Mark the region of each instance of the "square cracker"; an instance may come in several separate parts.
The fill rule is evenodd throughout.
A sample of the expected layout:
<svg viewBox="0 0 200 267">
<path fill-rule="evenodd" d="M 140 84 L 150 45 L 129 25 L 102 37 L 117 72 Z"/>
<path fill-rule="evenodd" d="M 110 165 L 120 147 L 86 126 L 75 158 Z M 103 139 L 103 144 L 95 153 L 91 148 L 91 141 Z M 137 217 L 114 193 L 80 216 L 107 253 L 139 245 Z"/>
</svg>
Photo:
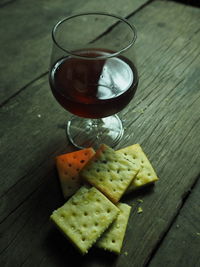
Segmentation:
<svg viewBox="0 0 200 267">
<path fill-rule="evenodd" d="M 73 194 L 80 188 L 81 184 L 81 180 L 79 174 L 80 171 L 95 153 L 95 152 L 92 148 L 88 148 L 86 149 L 85 149 L 69 153 L 61 155 L 56 157 L 56 164 L 60 182 L 61 187 L 64 197 L 67 198 Z"/>
<path fill-rule="evenodd" d="M 119 201 L 123 194 L 126 190 L 131 182 L 133 180 L 139 169 L 137 162 L 127 155 L 126 158 L 123 154 L 117 153 L 112 149 L 106 145 L 102 144 L 96 152 L 94 156 L 85 166 L 79 174 L 89 183 L 97 188 L 106 195 L 109 199 L 115 203 Z"/>
<path fill-rule="evenodd" d="M 99 248 L 104 248 L 102 249 L 108 250 L 117 254 L 120 254 L 127 226 L 130 213 L 132 207 L 128 205 L 123 203 L 118 203 L 117 206 L 120 210 L 119 214 L 115 220 L 111 225 L 105 232 L 98 240 L 96 244 Z"/>
<path fill-rule="evenodd" d="M 138 188 L 152 183 L 158 180 L 158 178 L 150 162 L 139 144 L 135 144 L 124 148 L 117 151 L 117 153 L 121 153 L 125 156 L 129 155 L 130 156 L 134 159 L 138 159 L 140 166 L 139 172 L 137 173 L 135 178 L 131 183 L 127 190 L 127 192 L 129 192 Z"/>
<path fill-rule="evenodd" d="M 89 249 L 109 226 L 114 220 L 117 216 L 119 212 L 119 209 L 97 189 L 93 187 L 89 189 L 84 188 L 86 187 L 81 187 L 63 206 L 54 211 L 50 218 L 55 224 L 58 228 L 72 243 L 79 251 L 83 254 L 87 253 Z"/>
</svg>

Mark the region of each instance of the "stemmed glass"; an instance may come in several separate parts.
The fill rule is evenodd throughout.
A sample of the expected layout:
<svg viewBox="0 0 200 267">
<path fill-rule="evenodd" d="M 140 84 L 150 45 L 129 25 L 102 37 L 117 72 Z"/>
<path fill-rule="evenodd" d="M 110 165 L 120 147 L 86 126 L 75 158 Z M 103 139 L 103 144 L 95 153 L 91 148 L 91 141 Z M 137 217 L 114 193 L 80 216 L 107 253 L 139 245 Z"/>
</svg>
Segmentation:
<svg viewBox="0 0 200 267">
<path fill-rule="evenodd" d="M 129 59 L 127 53 L 133 59 L 133 45 L 136 39 L 136 31 L 134 26 L 130 24 L 127 20 L 113 14 L 103 13 L 81 13 L 65 18 L 57 23 L 54 27 L 52 33 L 53 44 L 49 76 L 50 87 L 55 98 L 66 110 L 73 114 L 67 123 L 66 130 L 68 136 L 73 145 L 79 148 L 83 148 L 91 146 L 95 148 L 104 143 L 113 147 L 119 142 L 123 135 L 124 131 L 122 123 L 116 114 L 124 108 L 132 99 L 136 91 L 138 83 L 138 76 L 136 67 L 134 61 Z"/>
</svg>

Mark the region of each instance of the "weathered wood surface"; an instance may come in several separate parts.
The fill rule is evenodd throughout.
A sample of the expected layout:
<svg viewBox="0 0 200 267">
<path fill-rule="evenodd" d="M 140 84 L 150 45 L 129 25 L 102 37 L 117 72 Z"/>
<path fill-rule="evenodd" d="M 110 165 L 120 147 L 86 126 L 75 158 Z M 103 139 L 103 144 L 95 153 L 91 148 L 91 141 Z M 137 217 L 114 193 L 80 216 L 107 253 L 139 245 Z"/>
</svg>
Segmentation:
<svg viewBox="0 0 200 267">
<path fill-rule="evenodd" d="M 174 223 L 157 252 L 155 256 L 149 266 L 151 267 L 158 266 L 179 266 L 183 267 L 190 266 L 196 267 L 200 266 L 200 247 L 199 243 L 200 235 L 200 200 L 199 196 L 200 188 L 200 178 L 194 188 L 186 199 L 180 212 Z"/>
<path fill-rule="evenodd" d="M 200 115 L 199 34 L 199 10 L 182 5 L 157 1 L 150 4 L 130 18 L 130 22 L 134 23 L 138 30 L 138 40 L 135 47 L 140 75 L 140 83 L 135 100 L 120 114 L 125 118 L 126 134 L 119 147 L 134 143 L 141 143 L 150 158 L 158 173 L 160 180 L 156 186 L 130 195 L 123 200 L 130 204 L 134 204 L 122 252 L 118 258 L 93 248 L 86 257 L 80 257 L 77 253 L 68 243 L 49 223 L 49 216 L 54 209 L 61 205 L 63 201 L 53 161 L 54 156 L 64 151 L 69 151 L 73 149 L 66 140 L 62 125 L 69 115 L 57 104 L 50 91 L 47 76 L 39 79 L 6 103 L 1 110 L 1 121 L 3 126 L 1 130 L 1 161 L 2 171 L 0 185 L 1 190 L 0 213 L 0 231 L 1 235 L 0 250 L 1 255 L 0 262 L 1 266 L 96 266 L 145 266 L 154 255 L 155 262 L 151 261 L 152 266 L 157 266 L 155 251 L 162 240 L 164 245 L 164 238 L 178 212 L 185 194 L 191 189 L 197 178 L 200 171 L 200 152 L 198 146 L 200 142 Z M 137 214 L 138 205 L 142 206 L 143 214 Z M 144 200 L 142 204 L 137 202 L 138 197 Z M 104 38 L 113 38 L 112 32 Z M 195 246 L 200 244 L 200 240 L 196 239 Z M 191 242 L 191 251 L 194 244 Z M 182 251 L 180 247 L 179 256 Z"/>
<path fill-rule="evenodd" d="M 126 17 L 149 0 L 125 0 L 103 0 L 99 1 L 87 0 L 81 1 L 49 0 L 35 1 L 17 0 L 15 1 L 7 1 L 3 1 L 2 6 L 0 2 L 0 48 L 0 70 L 1 74 L 0 89 L 0 103 L 4 103 L 9 98 L 10 98 L 43 74 L 47 72 L 49 65 L 49 61 L 51 49 L 50 48 L 52 44 L 51 39 L 51 30 L 55 23 L 59 20 L 74 13 L 90 11 L 103 11 L 112 12 Z"/>
</svg>

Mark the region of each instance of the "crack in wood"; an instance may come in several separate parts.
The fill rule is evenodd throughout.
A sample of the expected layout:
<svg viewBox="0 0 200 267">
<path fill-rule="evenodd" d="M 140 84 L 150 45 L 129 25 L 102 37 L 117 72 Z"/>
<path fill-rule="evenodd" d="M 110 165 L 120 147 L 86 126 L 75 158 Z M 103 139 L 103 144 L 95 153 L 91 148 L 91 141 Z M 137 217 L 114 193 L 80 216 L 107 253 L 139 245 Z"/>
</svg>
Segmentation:
<svg viewBox="0 0 200 267">
<path fill-rule="evenodd" d="M 46 161 L 47 160 L 45 160 L 41 162 L 36 166 L 34 166 L 34 168 L 29 170 L 26 174 L 19 178 L 13 185 L 9 187 L 9 189 L 2 193 L 4 194 L 0 195 L 0 199 L 3 197 L 10 191 L 19 183 L 23 180 L 28 176 L 31 174 L 34 174 L 34 170 L 35 171 L 43 165 Z"/>
<path fill-rule="evenodd" d="M 111 32 L 120 22 L 121 21 L 118 21 L 112 25 L 101 34 L 95 38 L 95 39 L 90 42 L 90 44 L 91 44 L 97 41 L 101 38 L 105 36 Z M 156 0 L 150 0 L 146 2 L 137 9 L 128 15 L 124 17 L 126 18 L 124 19 L 128 19 L 135 15 L 135 14 L 144 8 L 152 2 Z"/>
<path fill-rule="evenodd" d="M 193 184 L 189 190 L 185 191 L 182 195 L 181 201 L 179 205 L 179 207 L 177 207 L 177 211 L 174 215 L 171 221 L 166 230 L 158 241 L 148 258 L 145 264 L 144 263 L 144 267 L 148 267 L 156 254 L 158 250 L 161 246 L 162 243 L 164 242 L 165 238 L 174 224 L 180 213 L 183 208 L 184 208 L 185 204 L 193 191 L 193 190 L 198 182 L 198 181 L 200 178 L 200 173 L 199 173 L 196 178 Z"/>
<path fill-rule="evenodd" d="M 27 197 L 17 205 L 14 209 L 9 212 L 9 214 L 7 214 L 7 216 L 3 218 L 0 222 L 0 225 L 12 214 L 24 203 L 28 200 L 31 196 L 32 195 L 37 191 L 42 183 L 38 185 L 38 187 L 31 192 L 30 192 L 28 196 L 27 194 Z"/>
<path fill-rule="evenodd" d="M 2 8 L 17 1 L 18 0 L 9 0 L 11 1 L 6 1 L 0 4 L 0 8 Z"/>
<path fill-rule="evenodd" d="M 45 72 L 34 79 L 32 80 L 16 92 L 3 102 L 0 104 L 0 108 L 1 108 L 11 100 L 18 95 L 23 91 L 29 87 L 31 85 L 43 77 L 48 74 L 48 71 Z"/>
<path fill-rule="evenodd" d="M 188 137 L 189 135 L 195 127 L 196 125 L 197 127 L 199 120 L 200 122 L 200 116 L 197 120 L 197 121 L 194 122 L 192 126 L 187 133 L 183 139 L 181 143 L 181 145 L 184 145 L 184 143 Z"/>
<path fill-rule="evenodd" d="M 15 206 L 15 208 L 10 211 L 0 222 L 0 225 L 12 214 L 22 205 L 36 192 L 37 192 L 42 184 L 45 183 L 46 180 L 44 179 L 40 184 L 39 182 L 37 186 L 32 192 L 28 192 L 30 193 L 20 202 L 19 202 L 17 206 Z M 19 180 L 11 187 L 10 187 L 8 191 L 9 191 L 19 183 L 20 182 Z M 49 171 L 45 176 L 45 177 L 49 175 L 52 171 Z M 42 163 L 39 165 L 37 166 L 41 166 L 44 164 Z M 27 174 L 22 178 L 24 179 L 28 174 Z M 4 195 L 1 196 L 1 197 L 2 198 Z M 7 193 L 6 191 L 5 195 Z M 37 171 L 37 168 L 36 169 Z"/>
<path fill-rule="evenodd" d="M 197 55 L 193 53 L 199 50 L 199 47 L 196 47 L 196 49 L 191 50 L 188 49 L 184 56 L 182 57 L 178 63 L 171 68 L 171 71 L 175 70 L 178 67 L 188 59 L 191 59 L 187 65 L 183 70 L 180 75 L 182 75 L 185 71 L 187 69 L 196 61 L 199 56 L 199 55 L 198 53 Z M 191 58 L 191 55 L 193 55 L 193 58 Z M 189 50 L 189 52 L 187 51 Z"/>
<path fill-rule="evenodd" d="M 7 246 L 3 248 L 0 252 L 0 255 L 4 253 L 10 246 L 11 244 L 12 246 L 12 244 L 15 240 L 19 234 L 21 230 L 22 229 L 23 229 L 26 224 L 25 222 L 20 228 L 18 232 L 13 236 L 12 235 L 12 239 L 8 242 Z M 22 215 L 25 211 L 22 211 L 16 218 L 16 220 Z M 4 222 L 2 221 L 1 223 L 0 221 L 0 225 Z"/>
</svg>

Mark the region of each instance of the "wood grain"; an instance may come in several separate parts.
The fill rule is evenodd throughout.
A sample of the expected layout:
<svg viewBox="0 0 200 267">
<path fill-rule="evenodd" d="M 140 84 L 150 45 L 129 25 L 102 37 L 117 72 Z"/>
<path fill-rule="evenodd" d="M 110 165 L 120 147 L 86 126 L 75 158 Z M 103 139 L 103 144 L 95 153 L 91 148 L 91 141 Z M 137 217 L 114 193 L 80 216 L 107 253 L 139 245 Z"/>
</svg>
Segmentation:
<svg viewBox="0 0 200 267">
<path fill-rule="evenodd" d="M 34 1 L 16 0 L 0 7 L 0 26 L 0 37 L 1 35 L 0 44 L 1 48 L 0 53 L 0 65 L 1 81 L 0 102 L 1 104 L 11 97 L 14 96 L 30 84 L 31 81 L 40 78 L 41 75 L 47 72 L 49 66 L 51 47 L 52 47 L 51 36 L 51 30 L 55 23 L 61 19 L 74 13 L 90 11 L 105 11 L 115 13 L 122 16 L 127 16 L 148 1 L 146 0 L 135 0 L 134 2 L 130 0 L 108 0 L 95 1 L 91 0 L 78 1 L 52 0 L 43 0 L 36 3 Z"/>
<path fill-rule="evenodd" d="M 0 266 L 88 266 L 116 266 L 120 267 L 143 266 L 148 263 L 152 256 L 156 247 L 165 236 L 178 213 L 185 195 L 192 187 L 196 180 L 200 171 L 200 152 L 198 146 L 200 142 L 200 109 L 199 40 L 199 10 L 174 3 L 156 1 L 147 6 L 129 19 L 136 25 L 138 32 L 138 40 L 135 46 L 140 76 L 140 82 L 137 94 L 133 102 L 120 114 L 123 118 L 126 129 L 125 136 L 118 148 L 134 143 L 140 143 L 152 162 L 160 178 L 155 187 L 146 188 L 128 196 L 122 200 L 133 206 L 122 253 L 118 258 L 94 248 L 86 257 L 81 257 L 71 246 L 49 223 L 49 216 L 54 209 L 60 206 L 63 201 L 53 161 L 54 156 L 62 151 L 72 151 L 72 147 L 65 138 L 65 133 L 62 127 L 64 122 L 69 116 L 56 102 L 51 94 L 46 75 L 33 83 L 14 98 L 7 102 L 1 110 L 1 120 L 4 125 L 4 129 L 0 128 L 1 140 L 1 157 L 2 171 L 0 183 L 1 192 L 0 211 L 0 232 L 1 236 L 0 251 Z M 144 213 L 138 214 L 137 209 L 141 205 Z M 105 38 L 113 38 L 114 31 L 108 34 Z M 142 198 L 144 202 L 139 204 L 137 198 Z"/>
<path fill-rule="evenodd" d="M 149 267 L 160 266 L 162 265 L 170 267 L 175 266 L 180 266 L 185 267 L 187 266 L 196 267 L 200 266 L 200 257 L 199 259 L 200 251 L 200 202 L 199 198 L 200 186 L 200 179 L 199 179 L 193 190 L 187 196 L 179 213 L 172 226 L 170 230 L 156 252 L 155 256 L 151 262 L 150 261 Z"/>
</svg>

